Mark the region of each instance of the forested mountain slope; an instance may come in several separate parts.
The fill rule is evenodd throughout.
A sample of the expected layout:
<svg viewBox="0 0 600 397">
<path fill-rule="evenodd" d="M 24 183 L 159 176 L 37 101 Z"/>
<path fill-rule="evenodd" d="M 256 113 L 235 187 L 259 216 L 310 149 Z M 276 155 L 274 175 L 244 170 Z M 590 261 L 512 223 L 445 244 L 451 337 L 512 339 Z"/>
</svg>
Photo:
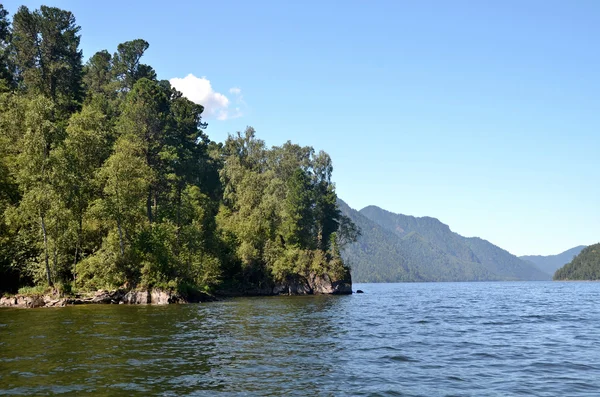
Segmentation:
<svg viewBox="0 0 600 397">
<path fill-rule="evenodd" d="M 570 249 L 559 254 L 555 255 L 544 256 L 538 255 L 533 255 L 521 256 L 520 259 L 528 261 L 534 263 L 539 269 L 552 276 L 557 270 L 566 264 L 572 261 L 574 257 L 578 255 L 586 246 L 582 245 Z"/>
<path fill-rule="evenodd" d="M 361 229 L 362 233 L 357 242 L 346 247 L 342 254 L 346 261 L 351 265 L 355 281 L 362 282 L 379 281 L 464 281 L 505 280 L 544 280 L 550 278 L 532 264 L 521 260 L 508 252 L 484 240 L 477 238 L 466 238 L 451 231 L 449 227 L 434 218 L 426 217 L 420 218 L 392 213 L 375 206 L 369 206 L 359 211 L 352 210 L 345 203 L 339 206 L 343 213 L 354 221 Z"/>
<path fill-rule="evenodd" d="M 477 237 L 469 238 L 463 237 L 465 243 L 472 251 L 480 262 L 493 273 L 507 279 L 522 280 L 550 280 L 551 277 L 537 268 L 534 264 L 522 260 L 505 250 L 493 244 L 488 241 Z"/>
<path fill-rule="evenodd" d="M 400 237 L 393 232 L 383 227 L 350 207 L 343 200 L 338 200 L 338 205 L 343 214 L 351 219 L 362 231 L 356 243 L 347 245 L 342 252 L 342 257 L 351 267 L 353 281 L 362 282 L 437 281 L 494 280 L 501 280 L 486 270 L 480 263 L 463 263 L 457 259 L 447 254 L 416 232 L 412 232 Z"/>
<path fill-rule="evenodd" d="M 350 207 L 344 202 L 338 199 L 338 205 L 343 214 L 351 219 L 361 231 L 361 235 L 355 243 L 347 245 L 342 252 L 342 256 L 351 266 L 353 280 L 361 282 L 380 282 L 411 281 L 420 280 L 420 275 L 410 268 L 404 254 L 401 242 L 393 232 L 388 231 Z"/>
<path fill-rule="evenodd" d="M 600 280 L 600 243 L 585 247 L 572 261 L 556 271 L 554 275 L 554 280 Z"/>
</svg>

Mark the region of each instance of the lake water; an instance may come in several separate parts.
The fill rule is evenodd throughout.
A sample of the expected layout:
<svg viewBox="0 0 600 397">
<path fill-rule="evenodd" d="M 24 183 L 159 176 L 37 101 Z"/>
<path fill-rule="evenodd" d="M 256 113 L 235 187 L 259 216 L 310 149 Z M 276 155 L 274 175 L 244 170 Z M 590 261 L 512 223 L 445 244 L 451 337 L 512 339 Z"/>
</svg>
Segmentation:
<svg viewBox="0 0 600 397">
<path fill-rule="evenodd" d="M 54 394 L 197 396 L 227 395 L 420 396 L 595 396 L 600 395 L 600 283 L 501 282 L 479 283 L 354 284 L 354 289 L 362 289 L 366 293 L 349 296 L 242 298 L 203 304 L 160 306 L 99 305 L 48 309 L 0 309 L 0 395 L 41 395 Z"/>
</svg>

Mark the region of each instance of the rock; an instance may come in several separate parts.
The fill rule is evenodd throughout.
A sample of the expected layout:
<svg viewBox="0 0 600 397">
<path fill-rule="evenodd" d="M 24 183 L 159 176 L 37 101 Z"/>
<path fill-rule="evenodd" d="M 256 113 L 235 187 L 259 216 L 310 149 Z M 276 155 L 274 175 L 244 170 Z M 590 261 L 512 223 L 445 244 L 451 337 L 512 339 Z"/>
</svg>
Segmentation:
<svg viewBox="0 0 600 397">
<path fill-rule="evenodd" d="M 177 295 L 168 291 L 153 289 L 152 290 L 130 291 L 123 296 L 121 298 L 119 303 L 134 304 L 155 304 L 162 305 L 178 303 L 186 303 L 184 299 Z"/>
<path fill-rule="evenodd" d="M 16 306 L 19 307 L 34 308 L 46 306 L 45 305 L 44 297 L 40 295 L 33 295 L 31 296 L 17 296 L 17 299 Z"/>
<path fill-rule="evenodd" d="M 150 293 L 150 303 L 152 304 L 165 305 L 170 303 L 174 303 L 176 302 L 171 302 L 172 298 L 174 300 L 173 296 L 169 293 L 164 291 L 158 290 L 152 290 Z"/>
<path fill-rule="evenodd" d="M 333 294 L 335 290 L 333 284 L 329 275 L 328 274 L 324 274 L 320 276 L 318 275 L 312 274 L 308 277 L 311 281 L 311 285 L 313 290 L 315 294 Z"/>
<path fill-rule="evenodd" d="M 146 289 L 145 291 L 128 291 L 122 299 L 122 301 L 127 304 L 147 304 L 151 302 L 151 298 L 149 293 Z"/>
<path fill-rule="evenodd" d="M 352 294 L 352 286 L 351 279 L 349 271 L 344 279 L 332 281 L 329 275 L 325 274 L 321 276 L 316 275 L 312 275 L 308 278 L 312 280 L 311 284 L 315 294 L 332 294 L 336 295 L 347 294 Z"/>
<path fill-rule="evenodd" d="M 9 297 L 3 296 L 0 297 L 0 306 L 29 308 L 42 307 L 60 307 L 68 305 L 91 304 L 155 304 L 162 305 L 176 303 L 183 303 L 188 302 L 180 296 L 170 292 L 156 289 L 148 290 L 133 290 L 127 291 L 121 289 L 111 291 L 101 290 L 91 293 L 64 298 L 56 295 L 18 295 Z M 196 302 L 214 300 L 214 298 L 204 293 L 199 292 L 189 301 Z"/>
<path fill-rule="evenodd" d="M 356 291 L 357 294 L 360 294 L 365 293 L 363 291 L 359 289 L 359 290 Z"/>
<path fill-rule="evenodd" d="M 298 275 L 293 276 L 288 276 L 285 281 L 280 283 L 276 283 L 271 292 L 275 295 L 305 295 L 314 293 L 312 288 L 311 288 L 307 279 Z"/>
<path fill-rule="evenodd" d="M 111 291 L 100 290 L 95 292 L 93 297 L 90 303 L 103 304 L 117 304 L 122 298 L 123 293 L 119 290 Z"/>
<path fill-rule="evenodd" d="M 311 272 L 307 278 L 300 275 L 288 276 L 284 282 L 276 283 L 272 291 L 273 295 L 296 295 L 319 294 L 352 294 L 352 286 L 349 272 L 345 279 L 333 281 L 328 274 L 318 275 Z"/>
<path fill-rule="evenodd" d="M 7 297 L 4 296 L 0 297 L 0 306 L 14 306 L 17 304 L 17 300 L 16 297 Z"/>
<path fill-rule="evenodd" d="M 70 298 L 66 299 L 66 304 L 71 305 L 78 305 L 87 303 L 91 303 L 89 302 L 87 302 L 80 298 Z"/>
</svg>

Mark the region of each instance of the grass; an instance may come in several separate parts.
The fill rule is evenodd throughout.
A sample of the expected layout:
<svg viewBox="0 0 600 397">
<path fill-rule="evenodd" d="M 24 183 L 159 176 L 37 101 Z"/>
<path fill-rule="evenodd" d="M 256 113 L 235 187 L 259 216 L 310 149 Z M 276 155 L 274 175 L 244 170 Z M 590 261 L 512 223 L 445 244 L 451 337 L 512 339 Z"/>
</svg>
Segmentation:
<svg viewBox="0 0 600 397">
<path fill-rule="evenodd" d="M 53 292 L 52 288 L 49 287 L 45 285 L 41 285 L 39 286 L 27 287 L 23 287 L 19 288 L 18 293 L 18 294 L 23 295 L 40 295 L 49 293 Z"/>
</svg>

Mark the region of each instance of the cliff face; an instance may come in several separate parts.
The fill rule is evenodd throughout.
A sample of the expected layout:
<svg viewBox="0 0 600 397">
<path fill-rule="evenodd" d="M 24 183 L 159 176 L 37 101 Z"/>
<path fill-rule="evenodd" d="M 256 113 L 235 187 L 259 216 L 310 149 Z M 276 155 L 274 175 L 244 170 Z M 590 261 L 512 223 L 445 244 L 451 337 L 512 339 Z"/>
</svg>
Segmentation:
<svg viewBox="0 0 600 397">
<path fill-rule="evenodd" d="M 276 283 L 272 290 L 272 294 L 277 295 L 299 295 L 322 294 L 342 295 L 347 294 L 352 294 L 352 283 L 350 274 L 348 271 L 342 278 L 333 280 L 328 274 L 318 275 L 312 273 L 305 277 L 297 275 L 287 278 L 284 282 Z"/>
</svg>

